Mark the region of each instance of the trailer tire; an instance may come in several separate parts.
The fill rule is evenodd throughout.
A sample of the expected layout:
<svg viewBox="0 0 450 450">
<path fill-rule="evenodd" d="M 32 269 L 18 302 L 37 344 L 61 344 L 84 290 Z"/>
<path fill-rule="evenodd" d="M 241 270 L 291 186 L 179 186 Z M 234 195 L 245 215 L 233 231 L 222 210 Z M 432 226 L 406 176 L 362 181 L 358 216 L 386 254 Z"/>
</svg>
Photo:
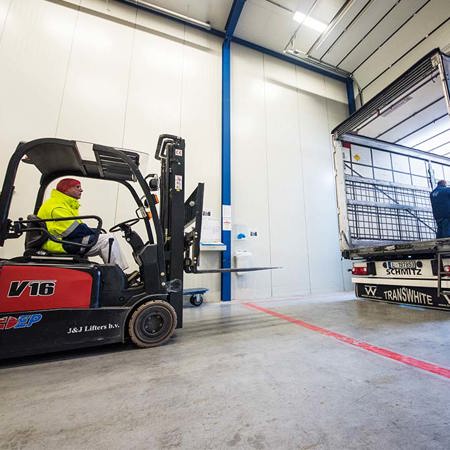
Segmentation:
<svg viewBox="0 0 450 450">
<path fill-rule="evenodd" d="M 141 305 L 133 312 L 129 322 L 128 329 L 131 340 L 136 346 L 143 348 L 148 348 L 157 346 L 166 342 L 173 334 L 177 324 L 177 316 L 175 310 L 168 302 L 161 300 L 149 301 Z"/>
</svg>

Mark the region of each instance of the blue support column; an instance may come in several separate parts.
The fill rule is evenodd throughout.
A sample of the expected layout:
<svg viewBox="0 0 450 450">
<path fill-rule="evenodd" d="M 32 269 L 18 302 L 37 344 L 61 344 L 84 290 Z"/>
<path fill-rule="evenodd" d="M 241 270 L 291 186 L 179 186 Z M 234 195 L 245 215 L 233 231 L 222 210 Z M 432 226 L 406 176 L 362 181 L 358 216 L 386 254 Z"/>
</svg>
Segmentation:
<svg viewBox="0 0 450 450">
<path fill-rule="evenodd" d="M 231 90 L 230 43 L 229 39 L 225 39 L 222 48 L 222 234 L 221 238 L 227 249 L 222 254 L 222 268 L 231 268 L 231 230 L 224 229 L 224 209 L 231 208 L 231 119 L 230 102 Z M 231 273 L 221 273 L 221 301 L 231 301 Z"/>
<path fill-rule="evenodd" d="M 225 38 L 222 47 L 222 229 L 221 238 L 227 249 L 222 254 L 221 268 L 231 268 L 231 256 L 232 252 L 231 243 L 231 203 L 231 106 L 230 102 L 231 94 L 231 39 L 238 23 L 241 14 L 245 4 L 246 0 L 234 0 L 229 15 L 225 28 Z M 231 301 L 231 273 L 221 273 L 221 301 Z"/>
<path fill-rule="evenodd" d="M 356 110 L 355 99 L 354 94 L 353 79 L 349 77 L 346 80 L 346 85 L 348 102 L 349 115 L 353 114 Z"/>
</svg>

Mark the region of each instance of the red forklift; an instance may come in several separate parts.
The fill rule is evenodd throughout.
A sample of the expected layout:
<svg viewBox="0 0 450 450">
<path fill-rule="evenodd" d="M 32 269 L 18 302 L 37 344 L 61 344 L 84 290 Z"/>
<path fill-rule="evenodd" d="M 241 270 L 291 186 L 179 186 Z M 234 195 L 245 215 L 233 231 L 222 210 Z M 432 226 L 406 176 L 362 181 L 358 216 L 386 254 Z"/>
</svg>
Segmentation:
<svg viewBox="0 0 450 450">
<path fill-rule="evenodd" d="M 161 164 L 161 174 L 143 176 L 139 169 L 139 153 L 95 144 L 89 144 L 89 157 L 82 157 L 76 141 L 48 138 L 39 139 L 19 144 L 9 162 L 0 196 L 0 247 L 11 239 L 25 238 L 25 248 L 23 254 L 0 260 L 0 358 L 5 358 L 85 347 L 131 340 L 137 347 L 153 347 L 167 342 L 183 321 L 183 272 L 198 273 L 203 196 L 204 186 L 201 182 L 185 202 L 184 195 L 185 142 L 182 138 L 166 134 L 159 137 L 155 157 Z M 120 231 L 129 245 L 139 269 L 139 277 L 131 283 L 118 265 L 97 263 L 79 255 L 49 253 L 41 248 L 48 239 L 62 243 L 66 242 L 48 233 L 46 223 L 50 221 L 40 219 L 37 215 L 50 182 L 65 176 L 113 181 L 127 188 L 136 207 L 135 216 L 110 228 L 110 232 Z M 41 174 L 33 213 L 26 218 L 9 218 L 16 176 L 20 164 L 32 164 Z M 101 217 L 86 214 L 78 219 L 96 221 L 96 236 L 103 232 Z M 145 226 L 146 234 L 143 238 L 132 228 L 141 221 Z M 160 197 L 159 214 L 157 208 L 157 189 Z M 77 244 L 86 248 L 94 244 L 95 240 L 89 245 Z"/>
</svg>

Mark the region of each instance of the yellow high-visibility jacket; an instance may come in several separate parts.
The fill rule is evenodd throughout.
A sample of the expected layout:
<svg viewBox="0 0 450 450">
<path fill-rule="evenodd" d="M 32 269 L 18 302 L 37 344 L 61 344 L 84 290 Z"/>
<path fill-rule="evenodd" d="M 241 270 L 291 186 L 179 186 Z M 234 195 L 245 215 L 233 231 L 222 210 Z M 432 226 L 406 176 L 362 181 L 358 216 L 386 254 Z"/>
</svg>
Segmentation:
<svg viewBox="0 0 450 450">
<path fill-rule="evenodd" d="M 38 212 L 38 217 L 42 219 L 49 219 L 70 217 L 79 215 L 78 211 L 80 206 L 79 201 L 53 188 L 50 198 L 43 203 Z M 48 232 L 59 239 L 63 239 L 72 233 L 82 221 L 80 220 L 72 220 L 71 219 L 53 222 L 46 222 Z M 48 239 L 42 248 L 52 253 L 66 253 L 66 252 L 61 244 Z"/>
</svg>

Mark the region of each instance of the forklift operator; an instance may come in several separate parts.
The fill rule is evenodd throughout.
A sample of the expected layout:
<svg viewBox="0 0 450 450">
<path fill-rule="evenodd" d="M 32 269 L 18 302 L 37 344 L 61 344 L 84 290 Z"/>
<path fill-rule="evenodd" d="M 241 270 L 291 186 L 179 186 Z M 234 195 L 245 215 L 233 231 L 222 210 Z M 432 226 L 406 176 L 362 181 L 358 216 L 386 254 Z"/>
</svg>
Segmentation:
<svg viewBox="0 0 450 450">
<path fill-rule="evenodd" d="M 431 192 L 430 196 L 434 219 L 435 217 L 437 227 L 436 239 L 450 237 L 450 189 L 445 180 L 441 180 L 437 183 L 437 187 Z"/>
<path fill-rule="evenodd" d="M 52 190 L 50 198 L 45 201 L 40 208 L 37 214 L 40 219 L 48 219 L 63 218 L 79 216 L 78 212 L 80 205 L 78 201 L 83 191 L 80 181 L 70 178 L 66 178 L 59 181 L 55 189 Z M 49 233 L 60 239 L 85 244 L 93 241 L 96 232 L 80 220 L 69 220 L 65 221 L 47 222 L 47 226 Z M 106 233 L 99 235 L 96 243 L 86 252 L 86 256 L 95 256 L 100 255 L 102 259 L 105 263 L 117 264 L 123 270 L 127 269 L 128 265 L 113 234 Z M 48 239 L 42 248 L 52 253 L 84 254 L 85 248 L 58 243 Z"/>
</svg>

